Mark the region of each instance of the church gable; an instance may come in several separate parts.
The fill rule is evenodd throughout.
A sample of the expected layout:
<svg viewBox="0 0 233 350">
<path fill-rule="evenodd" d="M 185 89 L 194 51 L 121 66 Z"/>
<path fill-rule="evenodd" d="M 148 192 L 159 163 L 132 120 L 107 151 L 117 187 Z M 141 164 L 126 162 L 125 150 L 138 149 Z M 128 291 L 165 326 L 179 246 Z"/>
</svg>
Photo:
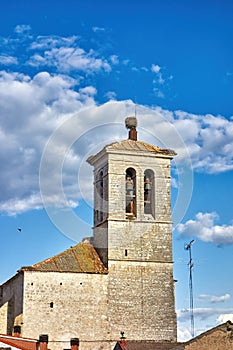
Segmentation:
<svg viewBox="0 0 233 350">
<path fill-rule="evenodd" d="M 93 246 L 88 242 L 82 242 L 72 247 L 61 253 L 31 266 L 27 267 L 24 267 L 20 270 L 29 271 L 57 272 L 64 272 L 87 273 L 107 273 L 107 271 Z"/>
</svg>

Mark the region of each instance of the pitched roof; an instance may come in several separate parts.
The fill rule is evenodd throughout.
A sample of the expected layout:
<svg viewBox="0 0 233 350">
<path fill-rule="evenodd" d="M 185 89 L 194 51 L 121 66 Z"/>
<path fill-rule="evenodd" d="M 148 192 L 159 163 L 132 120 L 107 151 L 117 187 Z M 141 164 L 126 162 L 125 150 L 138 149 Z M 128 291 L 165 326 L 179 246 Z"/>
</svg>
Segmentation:
<svg viewBox="0 0 233 350">
<path fill-rule="evenodd" d="M 93 161 L 95 161 L 96 157 L 100 156 L 105 152 L 116 152 L 121 151 L 128 152 L 132 151 L 143 152 L 148 152 L 152 154 L 158 154 L 162 156 L 166 156 L 170 158 L 173 158 L 176 154 L 176 152 L 170 149 L 163 149 L 159 147 L 151 145 L 147 143 L 141 141 L 137 141 L 129 139 L 118 142 L 115 142 L 107 145 L 100 151 L 95 155 L 90 155 L 87 160 L 88 163 L 92 165 L 94 164 Z"/>
<path fill-rule="evenodd" d="M 85 241 L 78 244 L 57 255 L 54 256 L 43 261 L 27 267 L 22 267 L 21 270 L 28 271 L 58 272 L 64 272 L 87 273 L 107 273 L 107 270 L 104 266 L 98 254 L 95 249 L 90 243 Z"/>
<path fill-rule="evenodd" d="M 175 156 L 176 154 L 173 150 L 169 149 L 163 149 L 157 146 L 154 146 L 150 144 L 146 143 L 142 141 L 136 141 L 129 139 L 118 142 L 115 142 L 110 144 L 106 146 L 105 147 L 106 150 L 124 150 L 132 151 L 130 150 L 136 151 L 151 152 L 157 154 L 162 154 L 170 156 Z"/>
<path fill-rule="evenodd" d="M 146 341 L 126 341 L 126 343 L 122 346 L 121 342 L 119 341 L 118 341 L 114 348 L 114 350 L 160 350 L 168 350 L 173 349 L 180 343 L 168 342 Z"/>
<path fill-rule="evenodd" d="M 199 341 L 207 336 L 211 335 L 211 334 L 219 331 L 223 332 L 227 334 L 227 332 L 233 332 L 233 323 L 230 321 L 226 321 L 228 322 L 219 325 L 204 332 L 194 338 L 193 338 L 182 344 L 174 348 L 174 350 L 183 350 L 190 345 L 195 343 L 199 344 Z M 233 334 L 232 335 L 233 337 Z"/>
<path fill-rule="evenodd" d="M 30 350 L 34 350 L 38 349 L 37 343 L 39 342 L 35 339 L 19 337 L 16 337 L 8 335 L 0 334 L 0 341 L 5 344 L 10 345 L 10 347 L 5 349 L 12 349 L 13 346 L 15 348 L 13 349 Z"/>
</svg>

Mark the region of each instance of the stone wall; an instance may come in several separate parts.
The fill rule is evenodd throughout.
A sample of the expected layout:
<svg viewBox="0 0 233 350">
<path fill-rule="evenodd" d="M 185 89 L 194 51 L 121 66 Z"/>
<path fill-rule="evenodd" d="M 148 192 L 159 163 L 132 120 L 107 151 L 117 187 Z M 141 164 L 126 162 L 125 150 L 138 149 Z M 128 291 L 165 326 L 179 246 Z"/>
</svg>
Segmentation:
<svg viewBox="0 0 233 350">
<path fill-rule="evenodd" d="M 176 316 L 174 310 L 174 289 L 172 275 L 172 264 L 140 262 L 131 261 L 125 262 L 120 261 L 116 262 L 109 261 L 109 315 L 111 327 L 111 334 L 113 338 L 117 337 L 120 331 L 124 331 L 128 340 L 153 340 L 160 341 L 167 340 L 176 341 Z"/>
<path fill-rule="evenodd" d="M 60 350 L 65 348 L 69 348 L 69 342 L 70 338 L 79 337 L 81 344 L 80 349 L 99 349 L 100 341 L 105 341 L 109 339 L 108 306 L 107 300 L 108 296 L 107 285 L 107 275 L 79 273 L 39 272 L 35 272 L 25 271 L 24 300 L 24 322 L 22 331 L 22 335 L 26 337 L 37 338 L 41 334 L 49 334 L 49 347 L 53 350 Z"/>
<path fill-rule="evenodd" d="M 109 186 L 103 190 L 108 193 L 108 215 L 107 220 L 94 226 L 94 243 L 98 251 L 103 250 L 105 254 L 101 254 L 105 263 L 108 263 L 109 275 L 108 287 L 109 295 L 109 319 L 112 338 L 116 338 L 123 330 L 128 340 L 176 340 L 176 319 L 174 297 L 174 289 L 172 255 L 172 229 L 170 205 L 170 158 L 162 155 L 156 155 L 150 152 L 121 151 L 113 152 L 102 154 L 95 164 L 95 173 L 97 174 L 100 168 L 108 170 L 108 178 L 105 184 Z M 132 218 L 127 217 L 126 210 L 125 186 L 126 172 L 127 168 L 133 168 L 136 173 L 136 217 Z M 144 174 L 147 169 L 152 170 L 154 175 L 153 182 L 154 187 L 152 199 L 154 206 L 151 214 L 144 214 Z M 108 167 L 103 167 L 103 164 L 108 164 Z"/>
<path fill-rule="evenodd" d="M 12 334 L 14 324 L 17 322 L 20 326 L 22 321 L 23 303 L 23 273 L 18 273 L 18 274 L 5 283 L 1 286 L 0 305 L 0 333 L 5 334 Z"/>
<path fill-rule="evenodd" d="M 172 262 L 172 247 L 171 224 L 169 223 L 144 222 L 135 220 L 134 222 L 125 220 L 126 221 L 108 221 L 108 232 L 112 234 L 108 236 L 108 258 L 111 260 L 121 260 L 125 261 L 130 260 L 141 261 L 164 262 Z"/>
</svg>

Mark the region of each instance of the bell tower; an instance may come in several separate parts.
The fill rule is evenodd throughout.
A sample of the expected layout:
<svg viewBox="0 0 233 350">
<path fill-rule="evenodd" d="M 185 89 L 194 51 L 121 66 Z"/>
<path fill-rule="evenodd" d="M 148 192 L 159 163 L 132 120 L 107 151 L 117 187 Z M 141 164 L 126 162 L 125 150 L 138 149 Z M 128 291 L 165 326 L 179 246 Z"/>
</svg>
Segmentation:
<svg viewBox="0 0 233 350">
<path fill-rule="evenodd" d="M 109 339 L 116 339 L 123 330 L 128 340 L 176 341 L 176 320 L 174 296 L 173 264 L 172 257 L 172 232 L 170 190 L 170 162 L 176 154 L 173 150 L 160 148 L 137 140 L 137 121 L 135 117 L 128 117 L 125 122 L 129 132 L 128 139 L 105 146 L 101 151 L 87 160 L 94 168 L 94 245 L 101 258 L 108 270 L 108 305 Z"/>
</svg>

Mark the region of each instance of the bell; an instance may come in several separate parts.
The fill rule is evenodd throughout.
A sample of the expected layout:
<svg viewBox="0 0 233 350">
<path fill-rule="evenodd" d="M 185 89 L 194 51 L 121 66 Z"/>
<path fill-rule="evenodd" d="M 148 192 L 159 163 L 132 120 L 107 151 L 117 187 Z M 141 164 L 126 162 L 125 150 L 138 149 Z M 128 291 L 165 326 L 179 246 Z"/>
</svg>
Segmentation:
<svg viewBox="0 0 233 350">
<path fill-rule="evenodd" d="M 133 196 L 133 192 L 134 188 L 133 180 L 129 177 L 127 177 L 126 182 L 126 191 L 128 195 Z"/>
<path fill-rule="evenodd" d="M 147 179 L 146 177 L 144 185 L 144 189 L 148 191 L 151 190 L 151 183 L 148 177 Z"/>
</svg>

